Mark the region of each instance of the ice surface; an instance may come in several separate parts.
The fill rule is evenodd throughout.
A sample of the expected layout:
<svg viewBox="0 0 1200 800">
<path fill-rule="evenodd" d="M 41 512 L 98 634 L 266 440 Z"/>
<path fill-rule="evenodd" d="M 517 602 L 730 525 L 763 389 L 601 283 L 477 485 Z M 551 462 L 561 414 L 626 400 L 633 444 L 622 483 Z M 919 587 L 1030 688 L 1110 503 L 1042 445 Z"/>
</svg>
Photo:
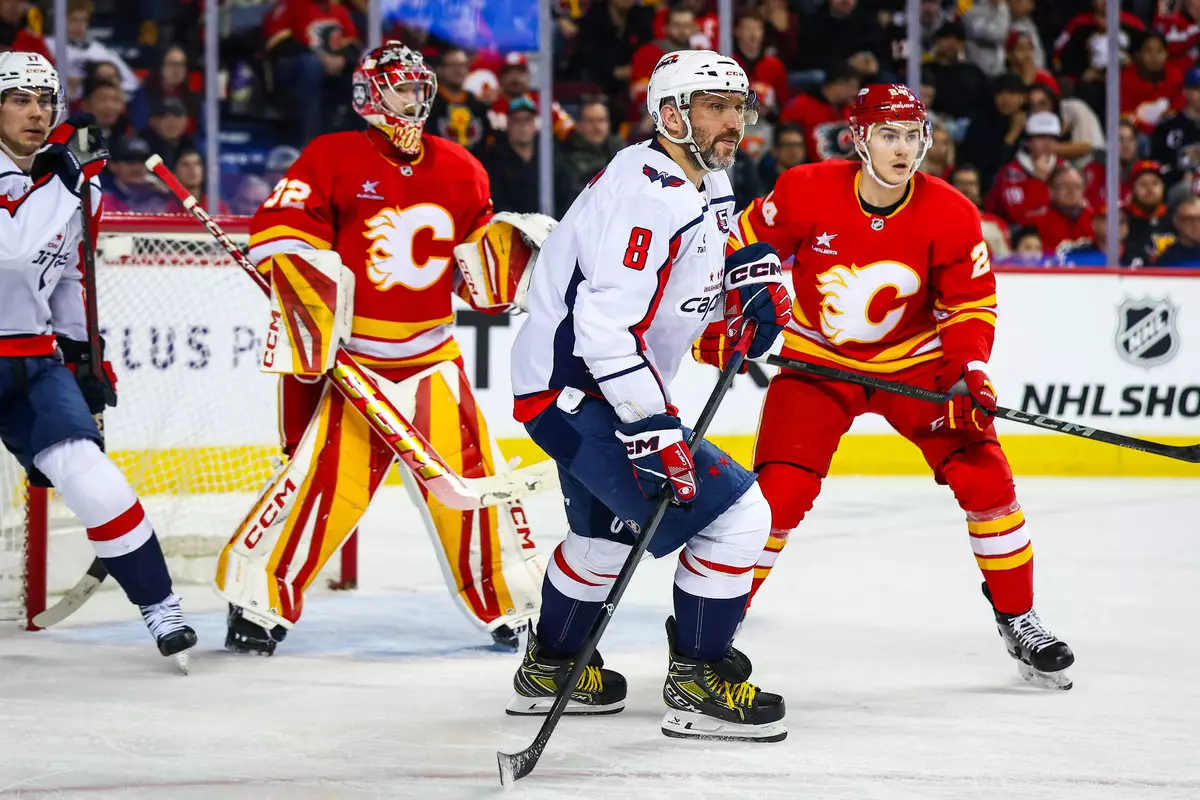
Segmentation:
<svg viewBox="0 0 1200 800">
<path fill-rule="evenodd" d="M 713 744 L 666 739 L 658 730 L 673 561 L 644 562 L 602 645 L 605 661 L 630 679 L 629 707 L 614 717 L 564 719 L 535 772 L 507 793 L 500 789 L 494 751 L 526 747 L 540 721 L 504 716 L 516 656 L 495 652 L 450 603 L 425 537 L 401 493 L 388 489 L 363 524 L 361 592 L 313 595 L 301 623 L 272 659 L 231 656 L 222 651 L 223 615 L 208 589 L 192 587 L 183 602 L 201 637 L 186 678 L 156 652 L 135 610 L 112 592 L 95 600 L 68 627 L 36 634 L 0 632 L 0 797 L 63 798 L 621 798 L 1005 798 L 1200 798 L 1200 560 L 1196 546 L 1200 484 L 1183 480 L 1022 480 L 1019 489 L 1037 550 L 1038 612 L 1077 652 L 1073 691 L 1054 693 L 1022 687 L 990 620 L 962 520 L 947 490 L 920 478 L 831 479 L 814 512 L 780 559 L 737 643 L 755 662 L 755 682 L 787 696 L 790 736 L 780 744 Z M 547 551 L 562 530 L 556 497 L 533 502 L 531 515 L 554 531 L 540 540 Z"/>
</svg>

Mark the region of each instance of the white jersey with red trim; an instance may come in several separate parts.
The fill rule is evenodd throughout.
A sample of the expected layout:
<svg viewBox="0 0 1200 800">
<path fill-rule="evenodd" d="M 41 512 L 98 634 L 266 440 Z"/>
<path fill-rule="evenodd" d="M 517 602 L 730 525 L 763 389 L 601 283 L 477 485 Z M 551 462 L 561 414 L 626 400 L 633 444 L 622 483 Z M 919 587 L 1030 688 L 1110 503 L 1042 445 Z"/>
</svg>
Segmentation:
<svg viewBox="0 0 1200 800">
<path fill-rule="evenodd" d="M 44 355 L 55 353 L 54 334 L 59 333 L 79 341 L 87 339 L 80 264 L 81 224 L 79 216 L 79 197 L 67 188 L 57 176 L 48 176 L 35 183 L 4 152 L 0 150 L 0 355 Z M 99 207 L 101 192 L 98 180 L 92 180 L 93 206 Z"/>
<path fill-rule="evenodd" d="M 515 417 L 522 422 L 534 418 L 568 387 L 606 398 L 624 420 L 665 412 L 671 401 L 668 386 L 707 322 L 720 317 L 725 244 L 734 210 L 733 188 L 725 172 L 707 173 L 699 190 L 657 142 L 648 142 L 623 149 L 586 187 L 542 247 L 531 280 L 528 318 L 516 338 L 512 355 L 512 385 L 516 396 Z"/>
</svg>

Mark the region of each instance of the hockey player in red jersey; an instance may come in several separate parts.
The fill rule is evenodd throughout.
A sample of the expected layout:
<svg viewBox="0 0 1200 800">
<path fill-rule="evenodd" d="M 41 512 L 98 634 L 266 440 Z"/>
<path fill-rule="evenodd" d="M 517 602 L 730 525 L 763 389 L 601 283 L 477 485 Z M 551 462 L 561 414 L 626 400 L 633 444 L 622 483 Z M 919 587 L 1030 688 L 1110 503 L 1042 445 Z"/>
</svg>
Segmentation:
<svg viewBox="0 0 1200 800">
<path fill-rule="evenodd" d="M 734 249 L 765 240 L 783 256 L 794 254 L 794 319 L 785 332 L 784 356 L 950 392 L 951 399 L 943 406 L 785 370 L 773 378 L 766 395 L 753 462 L 772 511 L 772 535 L 757 567 L 751 600 L 794 530 L 812 507 L 840 440 L 856 417 L 869 411 L 884 416 L 896 431 L 919 447 L 939 483 L 948 484 L 965 514 L 968 534 L 1002 638 L 1025 677 L 1065 688 L 1071 686 L 1063 671 L 1074 662 L 1070 648 L 1046 629 L 1033 609 L 1033 557 L 1028 531 L 1006 459 L 987 413 L 996 408 L 996 395 L 987 373 L 996 316 L 996 286 L 976 207 L 943 180 L 916 172 L 932 138 L 924 104 L 902 85 L 871 85 L 859 92 L 851 117 L 855 148 L 862 160 L 798 166 L 782 174 L 772 193 L 753 202 L 739 217 L 729 246 Z M 696 345 L 698 359 L 720 363 L 724 347 L 712 329 Z"/>
<path fill-rule="evenodd" d="M 306 357 L 264 358 L 264 368 L 281 374 L 280 423 L 287 466 L 272 478 L 218 559 L 217 592 L 231 603 L 227 649 L 269 655 L 302 614 L 304 593 L 358 523 L 394 461 L 394 452 L 324 375 L 338 343 L 375 377 L 385 395 L 425 438 L 448 467 L 466 478 L 494 475 L 506 467 L 468 384 L 453 329 L 452 297 L 456 292 L 482 310 L 501 312 L 513 306 L 521 278 L 553 221 L 540 215 L 493 215 L 488 177 L 479 162 L 461 146 L 422 131 L 436 94 L 436 77 L 418 54 L 395 41 L 364 55 L 354 76 L 353 104 L 370 128 L 321 136 L 308 145 L 252 219 L 249 256 L 272 282 L 274 342 Z M 411 473 L 402 479 L 432 540 L 452 595 L 469 620 L 505 645 L 515 645 L 515 629 L 537 613 L 542 571 L 526 514 L 519 502 L 461 512 L 426 492 Z"/>
</svg>

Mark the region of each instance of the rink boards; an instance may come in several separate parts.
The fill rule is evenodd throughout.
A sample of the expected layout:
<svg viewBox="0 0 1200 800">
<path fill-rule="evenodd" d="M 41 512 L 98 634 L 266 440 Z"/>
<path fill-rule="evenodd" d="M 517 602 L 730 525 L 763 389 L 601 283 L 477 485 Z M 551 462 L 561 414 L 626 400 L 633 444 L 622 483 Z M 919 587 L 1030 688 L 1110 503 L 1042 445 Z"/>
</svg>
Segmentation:
<svg viewBox="0 0 1200 800">
<path fill-rule="evenodd" d="M 232 279 L 227 268 L 143 267 L 101 271 L 101 306 L 110 357 L 119 375 L 120 405 L 106 414 L 110 449 L 123 464 L 138 464 L 136 481 L 142 491 L 209 492 L 253 489 L 270 473 L 269 457 L 277 450 L 275 379 L 257 371 L 257 356 L 266 326 L 266 302 L 240 276 Z M 999 325 L 990 372 L 1003 404 L 1085 425 L 1177 443 L 1200 442 L 1200 281 L 1197 275 L 1036 270 L 999 274 Z M 1001 437 L 1018 474 L 1200 476 L 1200 468 L 1015 424 L 1001 423 Z M 523 317 L 485 315 L 461 308 L 456 325 L 465 361 L 492 431 L 508 454 L 535 461 L 541 455 L 511 416 L 509 349 Z M 869 415 L 855 422 L 832 467 L 836 474 L 920 474 L 927 469 L 914 448 L 891 432 L 883 419 Z M 711 429 L 713 437 L 741 460 L 748 461 L 769 369 L 739 377 Z M 687 361 L 672 386 L 673 399 L 685 420 L 694 419 L 716 378 L 714 369 Z M 198 477 L 180 485 L 180 470 Z"/>
</svg>

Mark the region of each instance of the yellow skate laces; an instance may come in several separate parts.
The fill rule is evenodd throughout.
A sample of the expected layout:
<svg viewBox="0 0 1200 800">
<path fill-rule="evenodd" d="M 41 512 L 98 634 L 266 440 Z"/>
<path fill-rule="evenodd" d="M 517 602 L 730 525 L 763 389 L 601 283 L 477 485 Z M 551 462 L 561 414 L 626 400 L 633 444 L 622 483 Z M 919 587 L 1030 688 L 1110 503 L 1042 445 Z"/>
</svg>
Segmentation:
<svg viewBox="0 0 1200 800">
<path fill-rule="evenodd" d="M 728 707 L 732 709 L 739 709 L 751 706 L 758 691 L 758 687 L 746 681 L 736 684 L 731 683 L 718 675 L 711 667 L 705 666 L 705 673 L 706 683 L 710 691 Z"/>
<path fill-rule="evenodd" d="M 603 684 L 600 667 L 587 666 L 576 687 L 577 691 L 590 692 L 598 692 L 603 690 Z"/>
</svg>

